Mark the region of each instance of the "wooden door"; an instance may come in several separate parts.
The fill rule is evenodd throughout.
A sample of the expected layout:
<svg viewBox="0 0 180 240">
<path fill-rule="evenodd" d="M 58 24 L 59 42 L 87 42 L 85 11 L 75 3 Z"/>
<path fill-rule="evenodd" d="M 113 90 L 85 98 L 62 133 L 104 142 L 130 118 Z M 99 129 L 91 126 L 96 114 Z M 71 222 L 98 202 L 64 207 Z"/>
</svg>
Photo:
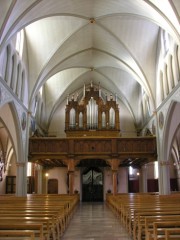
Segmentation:
<svg viewBox="0 0 180 240">
<path fill-rule="evenodd" d="M 48 179 L 48 194 L 58 194 L 58 180 L 56 179 Z"/>
</svg>

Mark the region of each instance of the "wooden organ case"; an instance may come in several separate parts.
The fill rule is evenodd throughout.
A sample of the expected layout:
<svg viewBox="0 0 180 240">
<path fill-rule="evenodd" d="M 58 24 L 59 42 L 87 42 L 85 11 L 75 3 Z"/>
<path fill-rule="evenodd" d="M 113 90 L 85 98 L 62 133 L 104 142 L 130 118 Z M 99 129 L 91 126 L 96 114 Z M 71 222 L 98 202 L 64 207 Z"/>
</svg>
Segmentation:
<svg viewBox="0 0 180 240">
<path fill-rule="evenodd" d="M 78 95 L 75 100 L 74 94 L 71 99 L 67 98 L 67 103 L 65 111 L 65 131 L 67 137 L 87 137 L 91 136 L 108 137 L 119 137 L 120 135 L 119 107 L 118 106 L 116 96 L 114 100 L 112 94 L 110 95 L 109 100 L 106 94 L 103 98 L 100 87 L 95 88 L 91 82 L 90 87 L 86 87 L 84 84 L 83 95 L 81 98 Z"/>
</svg>

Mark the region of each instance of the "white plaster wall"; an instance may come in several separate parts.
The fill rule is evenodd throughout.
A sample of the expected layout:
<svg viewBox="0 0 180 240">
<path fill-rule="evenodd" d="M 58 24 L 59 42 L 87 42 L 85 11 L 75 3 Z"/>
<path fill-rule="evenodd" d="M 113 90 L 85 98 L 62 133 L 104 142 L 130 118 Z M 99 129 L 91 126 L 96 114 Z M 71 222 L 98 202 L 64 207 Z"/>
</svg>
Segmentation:
<svg viewBox="0 0 180 240">
<path fill-rule="evenodd" d="M 154 175 L 154 163 L 153 162 L 148 164 L 147 165 L 147 179 L 154 179 L 155 178 Z M 174 165 L 170 165 L 169 168 L 170 174 L 170 178 L 176 178 L 176 170 Z"/>
<path fill-rule="evenodd" d="M 80 194 L 81 188 L 81 173 L 80 169 L 77 168 L 75 171 L 74 176 L 74 190 L 77 190 Z"/>
<path fill-rule="evenodd" d="M 148 164 L 147 165 L 147 179 L 154 179 L 154 163 L 153 162 Z"/>
<path fill-rule="evenodd" d="M 46 180 L 51 179 L 57 179 L 58 181 L 58 193 L 61 194 L 67 194 L 67 168 L 55 168 L 51 169 L 45 172 L 49 173 L 48 179 Z"/>
<path fill-rule="evenodd" d="M 117 189 L 118 193 L 127 193 L 128 191 L 128 169 L 126 168 L 119 168 L 117 175 L 118 181 Z M 112 171 L 109 169 L 105 169 L 104 172 L 104 199 L 105 199 L 107 191 L 110 190 L 111 190 L 112 193 L 113 191 L 113 186 Z"/>
<path fill-rule="evenodd" d="M 112 170 L 111 172 L 110 168 L 108 169 L 104 169 L 104 200 L 106 195 L 106 194 L 108 190 L 112 190 L 110 191 L 113 192 L 113 187 L 112 174 Z"/>
<path fill-rule="evenodd" d="M 7 175 L 12 176 L 16 176 L 16 168 L 17 170 L 16 164 L 16 160 L 15 155 L 13 155 L 10 161 L 10 165 L 9 166 Z"/>
<path fill-rule="evenodd" d="M 59 106 L 61 107 L 58 107 L 51 120 L 49 128 L 49 135 L 56 135 L 58 137 L 66 137 L 66 135 L 64 131 L 65 129 L 65 106 L 66 102 L 64 102 L 64 103 Z"/>
<path fill-rule="evenodd" d="M 120 108 L 119 112 L 120 110 L 120 126 L 121 136 L 124 137 L 130 137 L 137 136 L 134 124 L 134 119 L 132 117 L 130 113 L 124 105 L 120 105 L 119 108 Z"/>
<path fill-rule="evenodd" d="M 58 180 L 58 193 L 61 194 L 66 194 L 68 189 L 67 188 L 67 168 L 54 168 L 47 171 L 45 171 L 49 173 L 48 179 L 54 178 Z M 128 191 L 128 168 L 123 167 L 125 168 L 119 168 L 118 173 L 118 193 L 127 193 Z M 106 194 L 109 189 L 113 192 L 112 172 L 110 168 L 104 168 L 103 172 L 104 180 L 104 199 L 106 198 Z M 78 190 L 81 196 L 81 170 L 80 168 L 76 168 L 74 175 L 74 190 Z M 148 166 L 147 175 L 147 179 L 154 179 L 154 168 L 153 163 L 149 163 Z M 170 170 L 171 174 L 171 178 L 175 178 L 175 174 L 173 166 Z"/>
<path fill-rule="evenodd" d="M 54 168 L 47 171 L 45 171 L 49 173 L 48 179 L 54 178 L 58 180 L 58 192 L 59 194 L 63 194 L 67 193 L 67 168 Z M 128 175 L 127 177 L 128 172 L 126 168 L 120 168 L 118 171 L 118 193 L 127 193 L 128 191 Z M 109 169 L 104 169 L 103 173 L 104 177 L 104 199 L 105 199 L 107 191 L 108 190 L 110 189 L 112 192 L 113 190 L 112 171 Z M 74 177 L 74 190 L 78 190 L 81 196 L 81 170 L 82 169 L 78 168 L 75 170 Z"/>
<path fill-rule="evenodd" d="M 118 193 L 127 193 L 128 191 L 128 168 L 127 168 L 123 167 L 125 168 L 120 168 L 118 171 Z"/>
</svg>

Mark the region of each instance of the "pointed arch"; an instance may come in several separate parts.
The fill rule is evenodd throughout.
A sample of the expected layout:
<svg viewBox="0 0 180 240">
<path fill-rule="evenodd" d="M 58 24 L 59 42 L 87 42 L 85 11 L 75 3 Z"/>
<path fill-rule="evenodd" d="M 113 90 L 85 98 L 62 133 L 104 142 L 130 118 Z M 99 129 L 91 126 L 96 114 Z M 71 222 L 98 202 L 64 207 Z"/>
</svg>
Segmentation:
<svg viewBox="0 0 180 240">
<path fill-rule="evenodd" d="M 0 105 L 0 116 L 1 120 L 6 127 L 7 130 L 11 139 L 13 147 L 15 151 L 15 154 L 17 162 L 21 162 L 24 160 L 23 151 L 23 144 L 21 132 L 22 131 L 21 128 L 20 122 L 19 120 L 17 111 L 14 103 L 12 102 L 7 102 L 2 105 Z"/>
<path fill-rule="evenodd" d="M 165 159 L 170 159 L 172 144 L 174 139 L 176 135 L 177 130 L 179 129 L 180 125 L 179 117 L 176 116 L 179 116 L 180 108 L 180 102 L 177 102 L 173 101 L 170 106 L 168 111 L 164 127 L 164 134 L 162 146 L 164 146 L 163 152 L 162 152 L 164 160 Z"/>
</svg>

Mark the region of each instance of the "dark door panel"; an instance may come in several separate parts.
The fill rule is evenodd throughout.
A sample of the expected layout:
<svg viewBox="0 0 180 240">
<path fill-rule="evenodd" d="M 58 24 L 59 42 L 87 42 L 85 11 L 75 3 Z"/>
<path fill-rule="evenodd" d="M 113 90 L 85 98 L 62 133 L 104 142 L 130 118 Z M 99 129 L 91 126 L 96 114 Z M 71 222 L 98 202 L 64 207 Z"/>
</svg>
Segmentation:
<svg viewBox="0 0 180 240">
<path fill-rule="evenodd" d="M 87 170 L 89 171 L 84 172 L 82 176 L 82 201 L 87 201 L 87 202 L 91 201 L 92 202 L 99 201 L 103 201 L 103 176 L 102 172 L 98 169 L 91 168 Z"/>
</svg>

